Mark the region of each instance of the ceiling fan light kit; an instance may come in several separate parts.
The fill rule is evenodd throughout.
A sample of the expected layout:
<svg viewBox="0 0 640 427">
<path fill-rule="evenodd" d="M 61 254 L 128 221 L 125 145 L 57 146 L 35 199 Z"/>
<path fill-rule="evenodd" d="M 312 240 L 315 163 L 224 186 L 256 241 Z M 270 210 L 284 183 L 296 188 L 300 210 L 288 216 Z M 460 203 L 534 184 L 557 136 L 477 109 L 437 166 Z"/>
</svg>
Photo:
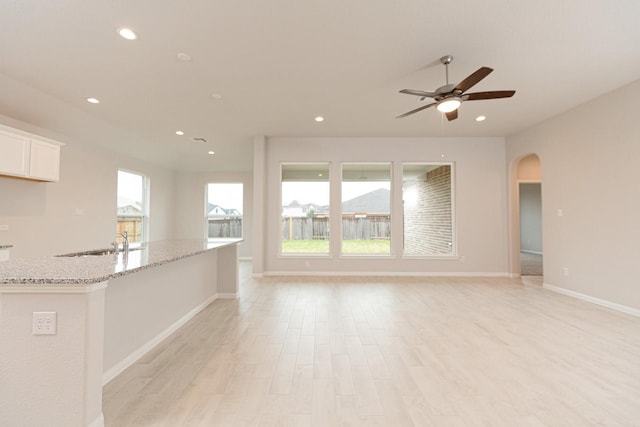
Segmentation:
<svg viewBox="0 0 640 427">
<path fill-rule="evenodd" d="M 494 70 L 488 67 L 481 67 L 473 73 L 457 84 L 449 84 L 448 67 L 454 57 L 450 55 L 446 55 L 440 58 L 440 62 L 445 66 L 446 85 L 440 87 L 433 92 L 410 89 L 406 89 L 400 90 L 400 93 L 419 96 L 421 102 L 426 98 L 432 98 L 434 102 L 422 106 L 396 117 L 397 118 L 402 118 L 433 106 L 439 111 L 445 114 L 450 122 L 458 117 L 457 110 L 464 101 L 506 98 L 513 96 L 516 91 L 493 91 L 470 93 L 464 93 L 478 83 Z"/>
<path fill-rule="evenodd" d="M 460 106 L 462 102 L 459 97 L 451 97 L 438 102 L 437 107 L 436 105 L 437 110 L 443 113 L 447 113 L 456 110 Z"/>
</svg>

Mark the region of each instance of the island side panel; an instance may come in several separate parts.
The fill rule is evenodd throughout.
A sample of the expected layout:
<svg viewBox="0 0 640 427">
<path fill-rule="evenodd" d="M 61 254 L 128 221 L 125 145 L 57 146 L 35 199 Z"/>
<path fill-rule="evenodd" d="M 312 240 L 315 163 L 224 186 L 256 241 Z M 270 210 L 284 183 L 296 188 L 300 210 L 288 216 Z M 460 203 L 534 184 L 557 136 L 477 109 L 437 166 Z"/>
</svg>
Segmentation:
<svg viewBox="0 0 640 427">
<path fill-rule="evenodd" d="M 116 278 L 110 280 L 106 295 L 103 382 L 108 382 L 171 334 L 214 300 L 217 294 L 218 249 L 216 249 Z"/>
<path fill-rule="evenodd" d="M 5 288 L 0 293 L 0 425 L 65 426 L 101 426 L 103 421 L 101 383 L 103 343 L 102 337 L 104 297 L 106 282 L 77 288 L 32 287 L 23 291 L 17 286 L 12 290 Z M 56 335 L 32 335 L 33 312 L 56 312 Z"/>
<path fill-rule="evenodd" d="M 218 296 L 221 298 L 238 298 L 239 280 L 238 245 L 239 244 L 232 244 L 217 249 L 218 253 L 218 270 L 217 274 L 218 288 Z"/>
</svg>

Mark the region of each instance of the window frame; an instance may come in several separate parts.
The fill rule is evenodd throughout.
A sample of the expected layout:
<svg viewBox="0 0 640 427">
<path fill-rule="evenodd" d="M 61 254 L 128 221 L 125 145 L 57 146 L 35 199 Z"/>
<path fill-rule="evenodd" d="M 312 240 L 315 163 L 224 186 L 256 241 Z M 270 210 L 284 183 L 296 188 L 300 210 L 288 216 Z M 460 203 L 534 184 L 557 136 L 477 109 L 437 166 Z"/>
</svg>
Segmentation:
<svg viewBox="0 0 640 427">
<path fill-rule="evenodd" d="M 401 176 L 400 189 L 401 193 L 400 197 L 401 213 L 400 218 L 402 235 L 401 257 L 405 259 L 428 259 L 432 260 L 443 259 L 458 259 L 457 223 L 456 190 L 456 162 L 452 161 L 447 162 L 445 161 L 412 161 L 408 162 L 399 162 L 401 171 Z M 414 255 L 405 253 L 405 219 L 404 192 L 404 165 L 413 166 L 450 166 L 450 178 L 451 216 L 451 253 L 447 254 L 437 254 L 432 255 L 418 254 Z"/>
<path fill-rule="evenodd" d="M 279 170 L 279 186 L 278 190 L 279 210 L 279 220 L 280 224 L 278 236 L 278 249 L 277 254 L 278 258 L 287 258 L 289 259 L 298 257 L 313 258 L 333 258 L 331 243 L 332 235 L 330 229 L 330 225 L 332 213 L 332 206 L 331 202 L 332 196 L 331 186 L 332 172 L 332 162 L 329 161 L 293 162 L 281 162 Z M 327 252 L 318 253 L 298 252 L 300 253 L 283 252 L 282 237 L 283 231 L 282 227 L 283 201 L 283 181 L 283 171 L 286 166 L 307 166 L 311 167 L 316 166 L 325 170 L 327 174 L 326 181 L 319 181 L 327 183 L 329 195 L 328 204 L 329 207 L 327 220 L 328 234 L 327 242 L 328 246 Z"/>
<path fill-rule="evenodd" d="M 150 241 L 150 179 L 146 174 L 128 169 L 118 168 L 117 170 L 116 183 L 116 234 L 118 234 L 118 224 L 121 218 L 123 219 L 132 218 L 141 218 L 141 237 L 139 242 L 131 242 L 134 243 L 142 243 Z M 141 215 L 118 215 L 117 211 L 118 207 L 118 198 L 119 196 L 118 189 L 120 182 L 120 172 L 141 177 L 142 179 L 142 188 Z"/>
<path fill-rule="evenodd" d="M 388 166 L 389 198 L 389 253 L 345 253 L 343 250 L 344 234 L 343 227 L 340 227 L 340 233 L 338 245 L 339 247 L 339 257 L 348 259 L 359 258 L 372 258 L 370 259 L 382 258 L 386 259 L 391 258 L 395 258 L 394 251 L 394 210 L 394 169 L 396 161 L 342 161 L 340 164 L 340 174 L 339 178 L 340 196 L 339 217 L 342 225 L 343 217 L 343 201 L 344 165 L 355 165 L 364 167 L 369 166 L 378 166 L 383 165 Z"/>
<path fill-rule="evenodd" d="M 245 193 L 245 186 L 244 182 L 238 181 L 215 181 L 211 182 L 207 182 L 205 185 L 204 198 L 204 238 L 208 240 L 223 239 L 235 239 L 237 238 L 244 239 L 245 229 L 244 203 Z M 209 220 L 210 216 L 207 211 L 208 211 L 209 197 L 209 186 L 213 184 L 214 185 L 240 185 L 242 190 L 242 212 L 240 212 L 241 226 L 241 232 L 239 237 L 209 237 Z"/>
</svg>

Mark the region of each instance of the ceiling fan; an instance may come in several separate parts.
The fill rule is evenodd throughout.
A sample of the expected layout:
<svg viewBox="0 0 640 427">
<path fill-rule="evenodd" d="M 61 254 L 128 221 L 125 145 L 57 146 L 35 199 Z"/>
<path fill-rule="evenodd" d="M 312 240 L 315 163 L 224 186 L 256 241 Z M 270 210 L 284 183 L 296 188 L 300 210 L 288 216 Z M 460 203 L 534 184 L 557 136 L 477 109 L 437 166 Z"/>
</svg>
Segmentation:
<svg viewBox="0 0 640 427">
<path fill-rule="evenodd" d="M 440 58 L 440 62 L 445 66 L 446 80 L 446 84 L 440 87 L 433 92 L 428 92 L 419 90 L 403 89 L 398 92 L 411 95 L 419 96 L 421 101 L 427 98 L 432 98 L 435 102 L 427 104 L 396 117 L 397 118 L 402 118 L 428 108 L 434 106 L 441 112 L 444 113 L 449 121 L 454 120 L 458 117 L 458 108 L 462 102 L 466 101 L 507 98 L 514 95 L 515 91 L 511 90 L 507 91 L 492 91 L 469 93 L 464 93 L 478 83 L 494 70 L 488 67 L 482 67 L 457 84 L 449 84 L 448 66 L 454 58 L 450 54 Z"/>
</svg>

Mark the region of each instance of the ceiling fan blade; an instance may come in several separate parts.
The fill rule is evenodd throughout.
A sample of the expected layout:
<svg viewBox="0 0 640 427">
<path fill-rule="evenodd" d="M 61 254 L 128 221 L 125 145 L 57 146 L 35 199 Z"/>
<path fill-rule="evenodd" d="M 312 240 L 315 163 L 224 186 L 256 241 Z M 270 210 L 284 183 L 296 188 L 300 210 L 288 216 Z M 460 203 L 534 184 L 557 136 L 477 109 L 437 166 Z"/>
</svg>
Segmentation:
<svg viewBox="0 0 640 427">
<path fill-rule="evenodd" d="M 460 91 L 462 94 L 475 85 L 483 79 L 494 70 L 488 67 L 482 67 L 476 71 L 455 86 L 454 91 Z"/>
<path fill-rule="evenodd" d="M 433 102 L 435 103 L 428 104 L 415 109 L 403 114 L 396 117 L 397 118 L 403 118 L 410 115 L 423 110 L 432 106 L 436 105 L 437 103 Z"/>
<path fill-rule="evenodd" d="M 457 109 L 450 112 L 445 113 L 446 116 L 449 122 L 450 121 L 457 119 L 458 115 L 458 111 Z"/>
<path fill-rule="evenodd" d="M 467 101 L 476 100 L 495 99 L 512 97 L 516 92 L 512 90 L 510 91 L 493 91 L 470 93 L 463 96 L 463 100 Z"/>
<path fill-rule="evenodd" d="M 432 92 L 428 92 L 417 90 L 408 89 L 404 89 L 399 91 L 401 93 L 419 96 L 424 98 L 425 97 L 434 98 L 437 94 Z"/>
</svg>

